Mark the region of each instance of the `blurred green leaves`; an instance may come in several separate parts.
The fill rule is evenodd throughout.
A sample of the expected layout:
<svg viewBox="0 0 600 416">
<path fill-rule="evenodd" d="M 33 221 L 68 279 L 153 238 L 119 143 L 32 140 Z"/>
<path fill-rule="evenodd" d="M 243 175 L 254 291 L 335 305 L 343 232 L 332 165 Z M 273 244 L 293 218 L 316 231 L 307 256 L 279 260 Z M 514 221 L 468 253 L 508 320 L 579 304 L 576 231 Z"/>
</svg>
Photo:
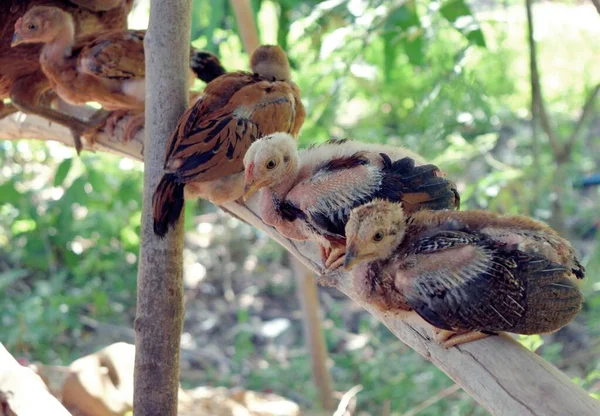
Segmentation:
<svg viewBox="0 0 600 416">
<path fill-rule="evenodd" d="M 439 10 L 442 16 L 446 19 L 462 34 L 471 42 L 479 46 L 485 47 L 486 43 L 482 32 L 479 25 L 469 7 L 464 0 L 446 0 Z"/>
</svg>

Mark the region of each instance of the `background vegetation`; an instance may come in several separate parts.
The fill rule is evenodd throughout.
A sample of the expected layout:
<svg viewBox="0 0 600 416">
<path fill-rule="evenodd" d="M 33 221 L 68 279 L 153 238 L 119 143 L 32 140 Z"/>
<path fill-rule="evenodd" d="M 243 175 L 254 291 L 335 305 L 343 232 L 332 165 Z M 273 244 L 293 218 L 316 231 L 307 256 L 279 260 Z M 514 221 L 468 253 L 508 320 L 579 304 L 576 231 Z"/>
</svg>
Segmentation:
<svg viewBox="0 0 600 416">
<path fill-rule="evenodd" d="M 301 135 L 302 146 L 337 136 L 405 145 L 440 165 L 459 185 L 464 209 L 481 208 L 499 212 L 524 214 L 548 221 L 572 240 L 588 270 L 584 287 L 586 306 L 576 321 L 552 337 L 522 337 L 523 342 L 560 367 L 592 393 L 600 398 L 600 247 L 597 234 L 600 187 L 582 187 L 582 178 L 597 172 L 600 160 L 600 118 L 595 110 L 584 124 L 567 161 L 558 165 L 546 133 L 532 126 L 526 12 L 522 2 L 505 1 L 417 0 L 385 2 L 381 0 L 275 1 L 253 0 L 262 43 L 278 43 L 287 49 L 309 114 Z M 6 140 L 0 143 L 0 318 L 2 341 L 14 354 L 49 363 L 67 362 L 110 341 L 99 328 L 103 323 L 131 327 L 135 312 L 135 289 L 141 205 L 142 165 L 103 154 L 86 153 L 77 159 L 74 151 L 57 144 Z M 186 318 L 183 348 L 198 352 L 182 373 L 187 384 L 242 385 L 250 389 L 273 390 L 311 409 L 316 397 L 301 331 L 299 308 L 288 256 L 262 234 L 216 211 L 209 203 L 189 202 L 186 211 Z M 344 391 L 359 383 L 365 388 L 358 395 L 358 408 L 368 414 L 403 413 L 453 384 L 445 375 L 404 346 L 380 324 L 334 291 L 320 290 L 335 390 Z M 600 17 L 589 3 L 565 1 L 537 3 L 534 9 L 542 87 L 553 130 L 559 138 L 570 136 L 588 93 L 599 81 Z M 228 69 L 248 68 L 234 18 L 227 0 L 194 0 L 192 37 L 195 46 L 215 51 Z M 483 410 L 463 392 L 458 391 L 424 409 L 420 414 L 484 414 Z M 148 5 L 142 1 L 131 16 L 131 27 L 146 27 Z"/>
</svg>

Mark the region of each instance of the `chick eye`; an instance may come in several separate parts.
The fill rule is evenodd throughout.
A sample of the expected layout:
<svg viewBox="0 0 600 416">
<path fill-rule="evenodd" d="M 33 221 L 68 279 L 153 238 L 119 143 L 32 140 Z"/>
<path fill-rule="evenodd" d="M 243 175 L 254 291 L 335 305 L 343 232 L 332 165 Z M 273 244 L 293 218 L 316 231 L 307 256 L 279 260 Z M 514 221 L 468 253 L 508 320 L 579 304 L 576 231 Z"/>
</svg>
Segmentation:
<svg viewBox="0 0 600 416">
<path fill-rule="evenodd" d="M 381 231 L 377 231 L 373 236 L 373 241 L 378 242 L 384 239 L 384 233 Z"/>
<path fill-rule="evenodd" d="M 277 162 L 273 159 L 272 159 L 267 162 L 266 167 L 269 170 L 271 170 L 275 168 L 277 164 Z"/>
<path fill-rule="evenodd" d="M 36 30 L 37 29 L 37 25 L 32 23 L 28 25 L 28 29 L 32 31 Z"/>
</svg>

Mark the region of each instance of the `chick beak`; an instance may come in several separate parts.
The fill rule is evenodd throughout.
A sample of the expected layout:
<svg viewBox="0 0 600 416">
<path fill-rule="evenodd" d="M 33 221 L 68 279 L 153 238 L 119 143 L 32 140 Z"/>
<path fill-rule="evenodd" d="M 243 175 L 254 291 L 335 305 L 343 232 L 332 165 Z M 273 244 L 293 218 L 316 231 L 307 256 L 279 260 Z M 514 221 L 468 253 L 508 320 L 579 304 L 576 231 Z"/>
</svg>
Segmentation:
<svg viewBox="0 0 600 416">
<path fill-rule="evenodd" d="M 261 186 L 257 183 L 251 180 L 245 182 L 243 192 L 243 200 L 246 201 L 255 193 L 257 192 L 260 187 Z"/>
<path fill-rule="evenodd" d="M 14 32 L 11 42 L 11 47 L 17 46 L 19 44 L 24 40 L 18 32 Z"/>
<path fill-rule="evenodd" d="M 347 271 L 351 270 L 354 265 L 359 262 L 358 253 L 358 249 L 357 245 L 353 242 L 351 242 L 346 249 L 345 257 L 344 262 L 344 269 Z"/>
</svg>

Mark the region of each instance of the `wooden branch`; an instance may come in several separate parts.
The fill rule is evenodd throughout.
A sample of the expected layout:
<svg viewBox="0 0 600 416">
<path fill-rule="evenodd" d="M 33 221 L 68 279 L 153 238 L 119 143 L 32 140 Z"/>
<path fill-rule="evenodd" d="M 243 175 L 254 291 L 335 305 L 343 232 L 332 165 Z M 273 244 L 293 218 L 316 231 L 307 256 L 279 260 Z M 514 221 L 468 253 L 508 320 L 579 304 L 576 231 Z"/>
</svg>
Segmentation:
<svg viewBox="0 0 600 416">
<path fill-rule="evenodd" d="M 495 415 L 555 415 L 570 414 L 583 416 L 600 414 L 600 402 L 592 398 L 586 391 L 569 380 L 567 376 L 535 354 L 527 350 L 508 336 L 492 337 L 445 350 L 436 344 L 429 329 L 411 326 L 392 313 L 383 313 L 358 300 L 347 276 L 341 274 L 338 289 L 357 302 L 389 328 L 393 334 L 443 371 L 484 407 Z M 271 227 L 264 224 L 257 215 L 256 200 L 252 198 L 246 206 L 236 203 L 225 204 L 224 208 L 270 236 L 315 273 L 322 274 L 317 247 L 313 243 L 290 241 L 280 235 Z M 30 125 L 32 118 L 27 117 L 19 130 L 30 137 L 33 132 Z M 56 135 L 49 131 L 58 128 L 53 124 L 39 139 L 54 140 Z M 6 120 L 0 120 L 0 132 L 9 124 Z M 126 149 L 125 156 L 134 153 L 133 147 Z M 7 136 L 0 133 L 0 138 Z M 135 159 L 142 159 L 140 154 Z"/>
<path fill-rule="evenodd" d="M 585 123 L 587 119 L 591 114 L 594 108 L 595 101 L 597 97 L 600 92 L 600 82 L 592 90 L 587 97 L 582 108 L 582 111 L 576 123 L 573 131 L 564 147 L 563 153 L 565 158 L 569 158 L 573 147 L 579 135 L 581 130 Z"/>
<path fill-rule="evenodd" d="M 312 363 L 312 374 L 314 383 L 319 395 L 321 408 L 329 412 L 334 410 L 332 379 L 327 366 L 328 354 L 322 327 L 321 322 L 318 294 L 316 283 L 311 271 L 304 266 L 296 257 L 290 255 L 294 268 L 297 292 L 302 308 L 304 332 L 305 343 L 310 354 Z"/>
<path fill-rule="evenodd" d="M 239 34 L 243 44 L 245 52 L 249 55 L 259 46 L 259 39 L 255 20 L 250 0 L 230 0 L 230 3 L 235 15 L 239 30 Z"/>
<path fill-rule="evenodd" d="M 547 111 L 541 90 L 540 77 L 537 62 L 537 56 L 536 45 L 534 37 L 534 26 L 532 12 L 532 0 L 525 0 L 528 31 L 528 39 L 530 58 L 530 76 L 533 104 L 537 109 L 542 128 L 548 137 L 554 156 L 558 159 L 562 152 L 561 146 L 553 128 Z"/>
<path fill-rule="evenodd" d="M 146 77 L 146 106 L 145 110 L 146 132 L 144 187 L 138 279 L 138 293 L 135 325 L 136 343 L 134 382 L 134 414 L 142 416 L 158 415 L 177 416 L 180 358 L 180 339 L 183 326 L 183 220 L 178 221 L 173 231 L 161 239 L 153 232 L 152 197 L 158 183 L 163 174 L 164 154 L 168 139 L 188 104 L 187 77 L 188 72 L 191 17 L 191 0 L 151 0 L 149 26 L 144 40 Z"/>
<path fill-rule="evenodd" d="M 5 400 L 10 408 L 11 413 L 6 413 L 21 416 L 35 416 L 39 415 L 56 416 L 70 416 L 70 414 L 54 396 L 52 396 L 47 387 L 42 380 L 33 370 L 18 363 L 0 342 L 0 403 Z M 0 406 L 0 414 L 3 414 L 4 409 Z"/>
</svg>

